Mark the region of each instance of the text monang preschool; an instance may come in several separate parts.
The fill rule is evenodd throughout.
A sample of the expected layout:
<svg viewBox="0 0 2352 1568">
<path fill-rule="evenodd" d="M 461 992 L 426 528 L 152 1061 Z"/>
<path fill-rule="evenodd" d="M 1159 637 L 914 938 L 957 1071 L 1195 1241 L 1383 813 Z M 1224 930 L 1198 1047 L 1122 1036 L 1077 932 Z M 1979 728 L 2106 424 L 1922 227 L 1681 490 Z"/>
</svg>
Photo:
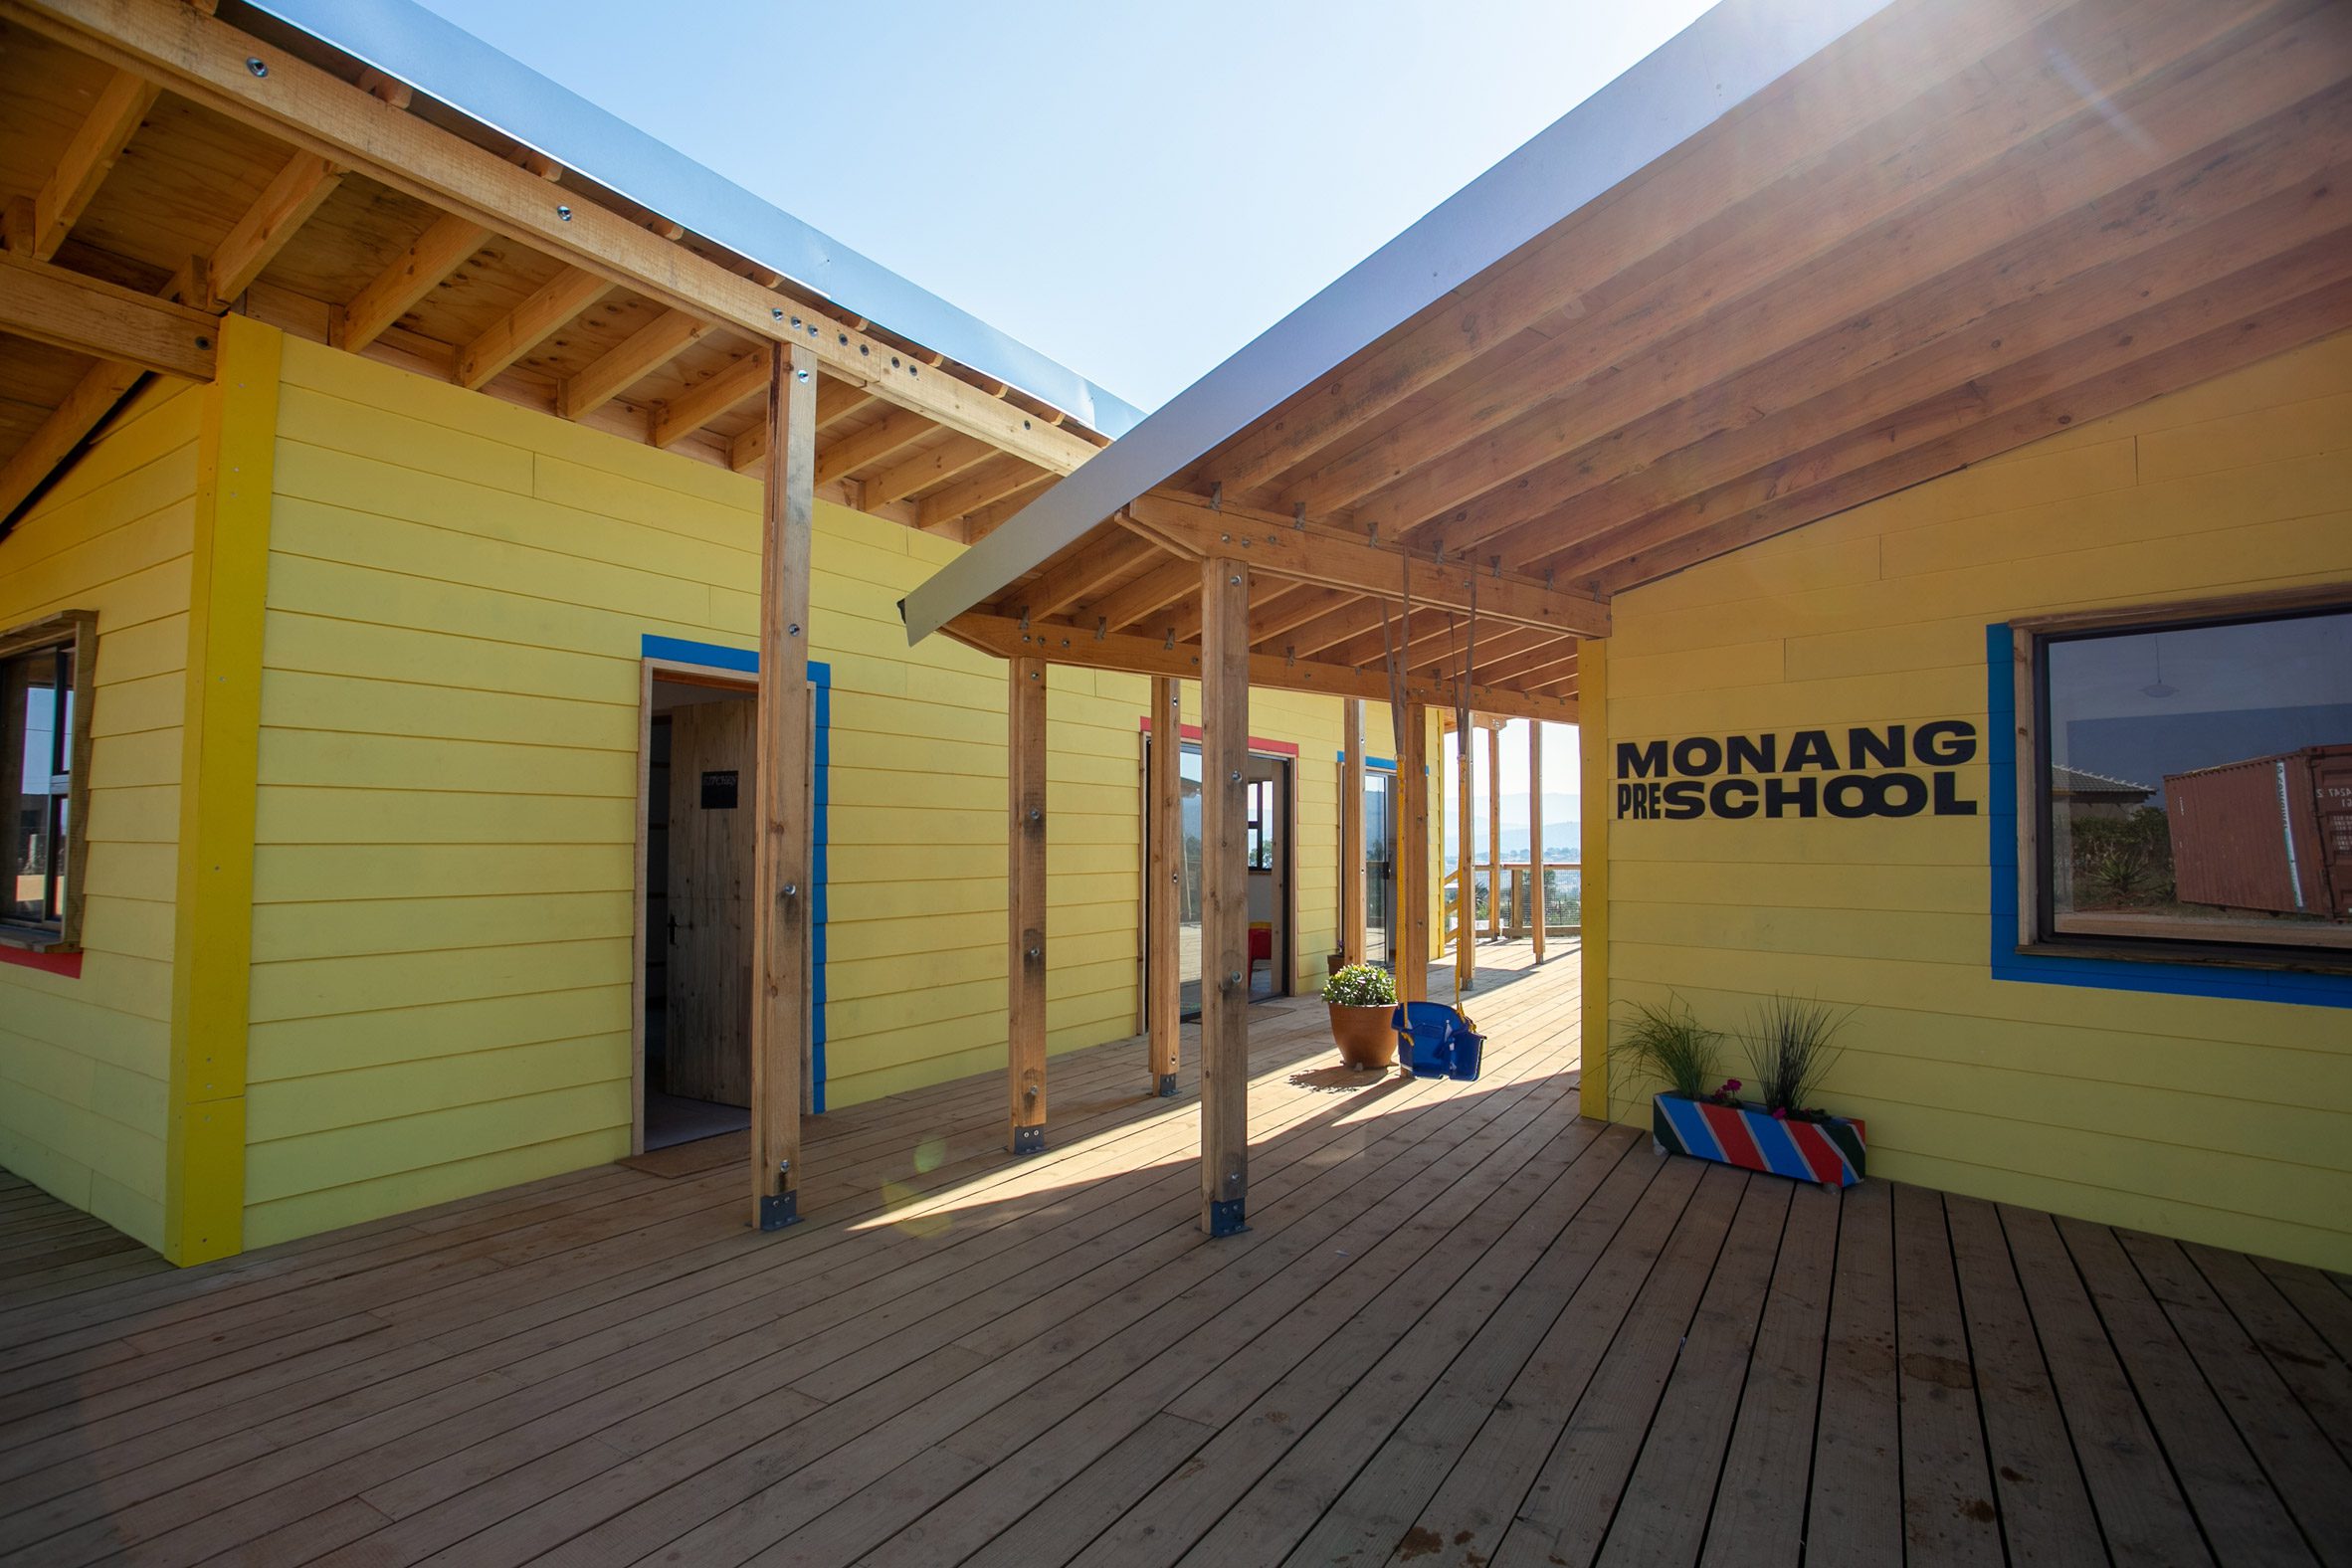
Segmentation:
<svg viewBox="0 0 2352 1568">
<path fill-rule="evenodd" d="M 1974 760 L 1978 747 L 1976 726 L 1970 721 L 1947 719 L 1920 724 L 1847 728 L 1842 750 L 1826 729 L 1617 743 L 1616 817 L 1638 819 L 1721 818 L 1974 816 L 1979 805 L 1958 795 L 1958 768 Z"/>
</svg>

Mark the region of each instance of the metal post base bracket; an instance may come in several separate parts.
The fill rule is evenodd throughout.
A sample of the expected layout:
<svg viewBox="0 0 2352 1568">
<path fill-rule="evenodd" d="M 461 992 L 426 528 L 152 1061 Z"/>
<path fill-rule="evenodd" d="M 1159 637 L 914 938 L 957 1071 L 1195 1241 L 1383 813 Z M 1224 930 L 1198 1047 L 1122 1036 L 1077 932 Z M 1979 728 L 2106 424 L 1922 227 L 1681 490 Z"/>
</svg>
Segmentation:
<svg viewBox="0 0 2352 1568">
<path fill-rule="evenodd" d="M 1027 1155 L 1043 1152 L 1045 1148 L 1045 1127 L 1041 1124 L 1014 1127 L 1012 1131 L 1011 1152 L 1016 1155 Z"/>
<path fill-rule="evenodd" d="M 1159 1097 L 1175 1097 L 1178 1091 L 1176 1076 L 1171 1074 L 1158 1076 L 1156 1092 Z"/>
<path fill-rule="evenodd" d="M 1209 1206 L 1210 1234 L 1214 1239 L 1245 1233 L 1250 1229 L 1245 1221 L 1245 1199 L 1211 1201 Z"/>
<path fill-rule="evenodd" d="M 759 1229 L 763 1232 L 775 1231 L 800 1222 L 801 1217 L 797 1214 L 797 1193 L 793 1190 L 781 1194 L 761 1197 L 759 1204 Z"/>
</svg>

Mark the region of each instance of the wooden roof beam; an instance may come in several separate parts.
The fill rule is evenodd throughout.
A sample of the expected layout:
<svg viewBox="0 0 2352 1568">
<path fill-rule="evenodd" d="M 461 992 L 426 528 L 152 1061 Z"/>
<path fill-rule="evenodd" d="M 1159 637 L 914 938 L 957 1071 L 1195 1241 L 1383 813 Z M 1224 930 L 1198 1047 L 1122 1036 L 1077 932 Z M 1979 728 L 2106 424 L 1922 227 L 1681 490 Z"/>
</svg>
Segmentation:
<svg viewBox="0 0 2352 1568">
<path fill-rule="evenodd" d="M 1201 570 L 1197 562 L 1180 559 L 1164 561 L 1123 585 L 1082 604 L 1082 619 L 1096 620 L 1112 631 L 1143 621 L 1200 588 Z"/>
<path fill-rule="evenodd" d="M 816 485 L 822 487 L 847 478 L 868 467 L 885 461 L 939 428 L 924 415 L 907 409 L 893 409 L 873 424 L 847 434 L 823 448 L 818 455 Z"/>
<path fill-rule="evenodd" d="M 983 440 L 952 432 L 944 442 L 901 458 L 865 482 L 863 500 L 868 508 L 883 506 L 950 480 L 998 455 L 995 447 Z"/>
<path fill-rule="evenodd" d="M 1216 551 L 1234 554 L 1256 572 L 1394 598 L 1402 593 L 1409 572 L 1414 604 L 1465 612 L 1474 603 L 1479 616 L 1564 632 L 1606 637 L 1611 622 L 1608 607 L 1592 596 L 1548 588 L 1539 582 L 1372 545 L 1329 530 L 1243 508 L 1214 509 L 1205 501 L 1157 490 L 1136 498 L 1126 510 L 1134 524 L 1184 553 L 1200 556 Z"/>
<path fill-rule="evenodd" d="M 815 404 L 815 425 L 819 432 L 832 423 L 872 403 L 875 399 L 865 389 L 820 374 Z M 765 420 L 751 424 L 730 442 L 728 459 L 731 469 L 741 472 L 763 463 L 768 453 Z"/>
<path fill-rule="evenodd" d="M 0 468 L 0 519 L 8 519 L 118 403 L 147 373 L 138 366 L 111 360 L 99 360 L 71 391 L 62 404 L 46 418 Z"/>
<path fill-rule="evenodd" d="M 212 379 L 218 323 L 212 315 L 54 266 L 0 252 L 0 330 L 100 358 L 125 362 L 141 369 L 203 382 Z"/>
<path fill-rule="evenodd" d="M 159 95 L 158 86 L 144 77 L 116 69 L 97 97 L 90 111 L 72 137 L 55 170 L 33 199 L 29 231 L 23 238 L 30 259 L 48 261 L 64 243 Z"/>
<path fill-rule="evenodd" d="M 1020 619 L 1048 620 L 1088 596 L 1150 553 L 1152 546 L 1117 528 L 1100 528 L 1060 557 L 1029 583 L 1010 586 L 1000 600 L 1001 613 Z"/>
<path fill-rule="evenodd" d="M 225 238 L 209 262 L 206 299 L 186 301 L 218 311 L 225 308 L 248 289 L 341 183 L 345 171 L 313 152 L 296 150 Z"/>
<path fill-rule="evenodd" d="M 633 217 L 580 197 L 562 203 L 541 178 L 494 153 L 192 6 L 100 0 L 0 0 L 0 16 L 123 70 L 131 70 L 194 102 L 346 166 L 411 197 L 625 285 L 664 305 L 764 340 L 802 343 L 834 375 L 1058 473 L 1067 473 L 1099 450 L 1080 435 L 918 360 L 817 308 L 784 302 L 757 282 L 650 232 Z M 249 59 L 266 63 L 266 79 L 248 68 Z"/>
<path fill-rule="evenodd" d="M 1647 519 L 1702 496 L 1716 518 L 1746 509 L 1788 490 L 1792 474 L 1808 482 L 1851 470 L 2002 413 L 2001 396 L 2024 401 L 2043 390 L 2130 361 L 2238 312 L 2267 308 L 2352 273 L 2352 191 L 2334 168 L 2297 182 L 2276 196 L 2228 213 L 2146 253 L 2078 277 L 2053 295 L 2019 301 L 1952 337 L 1743 426 L 1723 429 L 1673 447 L 1672 458 L 1578 491 L 1560 518 L 1530 518 L 1497 537 L 1495 547 L 1571 578 L 1645 545 Z M 2352 92 L 2341 107 L 2347 140 L 2352 142 Z M 2200 160 L 2199 181 L 2222 178 Z"/>
<path fill-rule="evenodd" d="M 2083 192 L 2096 188 L 2099 166 L 2079 155 L 2078 144 L 2127 121 L 2142 136 L 2137 103 L 2116 101 L 2244 18 L 2244 12 L 2208 6 L 2149 12 L 2122 27 L 2105 7 L 2081 4 L 1989 56 L 1988 68 L 1932 81 L 1913 100 L 1827 151 L 1817 169 L 1791 170 L 1710 219 L 1710 233 L 1734 236 L 1743 257 L 1771 259 L 1765 268 L 1743 268 L 1737 290 L 1723 291 L 1720 247 L 1700 246 L 1672 256 L 1674 267 L 1629 291 L 1605 285 L 1574 325 L 1492 373 L 1478 363 L 1474 386 L 1300 473 L 1283 486 L 1280 500 L 1318 513 L 1382 494 L 1378 516 L 1402 527 L 1484 486 L 1458 487 L 1433 502 L 1388 490 L 1406 475 L 1443 487 L 1442 477 L 1421 472 L 1470 443 L 1501 443 L 1530 411 L 1560 403 L 1568 430 L 1609 429 L 1603 417 L 1566 407 L 1586 400 L 1588 379 L 1678 339 L 1702 356 L 1747 352 L 1739 340 L 1767 326 L 1780 346 L 1850 317 L 1883 259 L 1850 243 L 1889 220 L 1903 223 L 1910 253 L 1968 255 L 1999 236 L 2000 214 L 2050 209 L 2054 177 Z M 2046 132 L 2068 137 L 2064 162 L 2000 160 L 2019 140 Z M 1696 323 L 1676 301 L 1723 295 Z M 1508 477 L 1503 453 L 1480 457 L 1481 472 Z M 1550 452 L 1579 443 L 1554 437 Z"/>
<path fill-rule="evenodd" d="M 469 389 L 480 388 L 601 301 L 616 286 L 601 276 L 579 268 L 565 267 L 501 318 L 460 348 L 453 362 L 453 380 Z"/>
<path fill-rule="evenodd" d="M 447 213 L 435 221 L 399 257 L 351 300 L 331 310 L 329 336 L 333 346 L 354 353 L 373 341 L 483 248 L 491 232 L 468 217 Z"/>
<path fill-rule="evenodd" d="M 1501 653 L 1492 664 L 1480 662 L 1475 673 L 1480 680 L 1492 684 L 1525 686 L 1538 677 L 1555 676 L 1573 668 L 1578 662 L 1580 644 L 1575 638 L 1545 639 Z"/>
<path fill-rule="evenodd" d="M 773 349 L 762 343 L 655 412 L 651 427 L 652 444 L 667 450 L 707 424 L 767 391 Z"/>
<path fill-rule="evenodd" d="M 672 359 L 712 329 L 711 324 L 683 310 L 669 309 L 559 385 L 556 408 L 563 418 L 577 420 L 596 410 Z"/>
<path fill-rule="evenodd" d="M 968 611 L 942 629 L 966 645 L 1006 658 L 1040 658 L 1048 663 L 1198 681 L 1202 649 L 1192 645 L 1168 646 L 1164 639 L 1095 631 L 1065 621 L 1031 621 L 1026 627 L 1015 619 Z M 1388 701 L 1392 693 L 1384 671 L 1362 671 L 1280 656 L 1253 654 L 1248 661 L 1250 686 Z M 1467 694 L 1474 709 L 1506 716 L 1575 722 L 1575 703 L 1496 687 L 1471 686 Z M 1444 708 L 1456 705 L 1456 683 L 1423 675 L 1406 679 L 1407 701 Z"/>
<path fill-rule="evenodd" d="M 2352 326 L 2352 277 L 2341 278 L 2293 297 L 2225 311 L 2226 299 L 2194 298 L 2175 313 L 2203 315 L 2205 330 L 2187 334 L 2147 314 L 2101 335 L 2105 343 L 2139 343 L 2147 352 L 2123 362 L 2102 364 L 2069 348 L 2018 367 L 1985 393 L 2001 415 L 1888 453 L 1882 440 L 1877 461 L 1840 470 L 1818 453 L 1794 454 L 1773 472 L 1783 490 L 1744 487 L 1748 502 L 1743 508 L 1721 493 L 1696 498 L 1649 520 L 1590 575 L 1615 589 L 1655 579 L 2037 440 L 2202 382 Z M 2352 265 L 2352 231 L 2332 241 L 2337 256 Z M 2021 404 L 2001 395 L 2009 387 L 2048 391 Z M 2093 374 L 2060 384 L 2069 360 Z M 1803 484 L 1797 475 L 1825 476 Z"/>
<path fill-rule="evenodd" d="M 1593 298 L 1595 280 L 1642 280 L 1676 261 L 1676 242 L 1721 208 L 1719 163 L 1703 157 L 1666 162 L 1607 201 L 1590 204 L 1375 345 L 1335 368 L 1198 466 L 1203 483 L 1221 480 L 1228 495 L 1242 495 L 1337 444 L 1421 390 L 1523 331 L 1553 319 L 1583 316 L 1612 303 L 1606 287 Z M 1927 9 L 1912 26 L 1864 25 L 1837 42 L 1815 65 L 1766 91 L 1739 111 L 1740 164 L 1806 175 L 1818 151 L 1872 123 L 1929 85 L 1971 70 L 1991 51 L 2034 26 L 2047 7 Z M 1848 91 L 1825 95 L 1811 86 L 1823 76 L 1848 82 Z"/>
<path fill-rule="evenodd" d="M 1254 649 L 1278 651 L 1296 640 L 1291 635 L 1299 628 L 1345 606 L 1362 602 L 1359 596 L 1342 589 L 1316 587 L 1298 583 L 1277 581 L 1263 595 L 1254 590 L 1250 630 Z"/>
<path fill-rule="evenodd" d="M 916 525 L 926 531 L 942 527 L 973 511 L 1053 477 L 1044 474 L 1025 460 L 1009 455 L 1000 455 L 918 501 Z"/>
</svg>

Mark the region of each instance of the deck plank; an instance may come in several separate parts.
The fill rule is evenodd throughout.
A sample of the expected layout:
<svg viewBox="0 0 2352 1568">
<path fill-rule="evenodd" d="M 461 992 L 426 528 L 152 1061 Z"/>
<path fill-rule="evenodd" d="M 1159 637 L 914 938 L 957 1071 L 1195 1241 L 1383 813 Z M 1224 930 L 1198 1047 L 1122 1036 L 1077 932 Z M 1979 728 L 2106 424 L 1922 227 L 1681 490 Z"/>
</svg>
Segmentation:
<svg viewBox="0 0 2352 1568">
<path fill-rule="evenodd" d="M 1048 1152 L 1019 1162 L 1003 1153 L 1000 1075 L 935 1085 L 809 1121 L 804 1225 L 774 1238 L 744 1228 L 730 1162 L 579 1171 L 181 1271 L 0 1171 L 0 1555 L 10 1563 L 575 1564 L 863 1561 L 881 1568 L 1324 1564 L 1991 1562 L 2345 1561 L 2352 1521 L 2352 1297 L 2335 1274 L 1875 1181 L 1839 1193 L 1658 1155 L 1638 1131 L 1577 1118 L 1577 966 L 1506 944 L 1480 947 L 1486 1074 L 1472 1085 L 1335 1070 L 1319 1007 L 1304 998 L 1252 1009 L 1253 1230 L 1212 1244 L 1197 1233 L 1198 1104 L 1148 1096 L 1140 1040 L 1056 1057 Z"/>
<path fill-rule="evenodd" d="M 2109 1561 L 2089 1495 L 1996 1210 L 1979 1200 L 1946 1196 L 1946 1217 L 2004 1536 L 2013 1562 L 2047 1564 L 2054 1568 L 2089 1568 Z"/>
</svg>

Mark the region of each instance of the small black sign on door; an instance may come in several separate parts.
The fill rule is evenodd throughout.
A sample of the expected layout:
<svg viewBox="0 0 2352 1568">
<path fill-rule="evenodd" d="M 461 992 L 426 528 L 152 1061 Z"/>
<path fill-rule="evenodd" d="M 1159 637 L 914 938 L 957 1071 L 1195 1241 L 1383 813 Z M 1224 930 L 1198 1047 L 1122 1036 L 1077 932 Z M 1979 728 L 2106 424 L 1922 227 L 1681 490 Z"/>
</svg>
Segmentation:
<svg viewBox="0 0 2352 1568">
<path fill-rule="evenodd" d="M 707 810 L 731 810 L 737 808 L 738 782 L 738 770 L 703 771 L 700 776 L 700 807 Z"/>
</svg>

